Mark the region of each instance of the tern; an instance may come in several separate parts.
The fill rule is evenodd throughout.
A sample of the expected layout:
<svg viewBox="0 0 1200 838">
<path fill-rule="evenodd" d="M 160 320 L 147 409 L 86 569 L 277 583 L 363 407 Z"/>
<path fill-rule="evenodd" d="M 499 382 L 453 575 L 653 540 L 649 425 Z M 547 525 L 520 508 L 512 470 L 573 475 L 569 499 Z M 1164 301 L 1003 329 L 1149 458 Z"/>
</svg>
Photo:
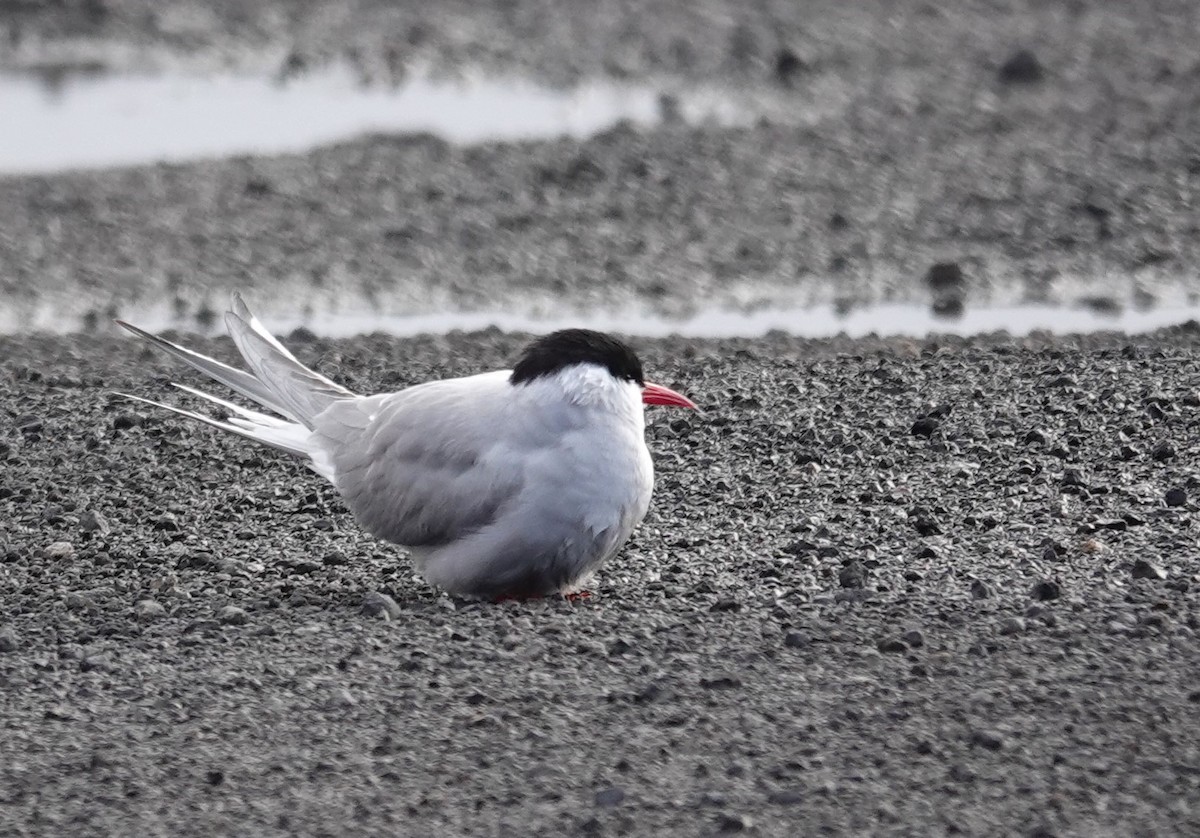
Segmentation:
<svg viewBox="0 0 1200 838">
<path fill-rule="evenodd" d="M 640 359 L 626 344 L 607 334 L 585 329 L 559 330 L 536 339 L 526 347 L 512 369 L 423 383 L 390 393 L 360 396 L 301 364 L 252 314 L 238 294 L 224 322 L 249 371 L 237 369 L 119 320 L 117 324 L 276 415 L 256 411 L 181 383 L 173 386 L 218 405 L 228 413 L 224 419 L 125 393 L 120 394 L 292 454 L 333 485 L 357 520 L 371 535 L 407 548 L 417 569 L 428 582 L 453 595 L 496 600 L 579 593 L 600 567 L 620 550 L 648 511 L 653 485 L 653 465 L 645 440 L 644 404 L 696 409 L 694 402 L 677 392 L 645 380 Z"/>
</svg>

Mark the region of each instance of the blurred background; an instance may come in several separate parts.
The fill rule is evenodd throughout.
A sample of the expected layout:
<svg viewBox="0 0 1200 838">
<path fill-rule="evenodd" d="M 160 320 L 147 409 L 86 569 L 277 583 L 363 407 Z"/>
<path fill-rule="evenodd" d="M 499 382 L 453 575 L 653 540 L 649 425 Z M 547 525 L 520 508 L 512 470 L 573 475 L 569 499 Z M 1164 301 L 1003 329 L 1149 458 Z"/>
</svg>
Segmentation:
<svg viewBox="0 0 1200 838">
<path fill-rule="evenodd" d="M 777 328 L 805 335 L 1049 329 L 1148 328 L 1196 317 L 1200 244 L 1200 4 L 1187 0 L 1131 3 L 877 0 L 873 2 L 548 2 L 544 0 L 400 2 L 21 0 L 0 4 L 0 331 L 106 331 L 115 315 L 155 328 L 214 331 L 232 289 L 244 289 L 272 327 L 340 334 L 500 327 L 539 330 L 578 320 L 631 333 L 756 334 Z"/>
</svg>

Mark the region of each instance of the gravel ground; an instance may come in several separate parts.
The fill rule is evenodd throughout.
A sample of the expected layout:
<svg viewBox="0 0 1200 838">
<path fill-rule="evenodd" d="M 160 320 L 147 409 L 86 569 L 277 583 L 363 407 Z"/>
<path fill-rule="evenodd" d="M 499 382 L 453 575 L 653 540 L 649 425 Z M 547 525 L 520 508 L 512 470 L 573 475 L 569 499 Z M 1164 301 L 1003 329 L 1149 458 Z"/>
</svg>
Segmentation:
<svg viewBox="0 0 1200 838">
<path fill-rule="evenodd" d="M 459 64 L 494 64 L 555 77 L 551 53 L 586 74 L 608 72 L 588 56 L 622 54 L 626 44 L 638 58 L 624 78 L 672 77 L 741 86 L 747 99 L 765 90 L 784 102 L 784 113 L 739 130 L 674 124 L 643 133 L 624 126 L 583 142 L 566 140 L 458 148 L 429 137 L 372 137 L 299 155 L 46 177 L 0 177 L 0 294 L 31 313 L 47 298 L 61 306 L 69 330 L 160 300 L 194 326 L 196 315 L 224 305 L 230 288 L 254 285 L 293 309 L 358 304 L 403 313 L 555 300 L 578 305 L 646 305 L 666 313 L 713 305 L 823 300 L 849 305 L 888 299 L 929 299 L 923 281 L 932 263 L 949 260 L 962 266 L 969 301 L 1068 301 L 1101 296 L 1111 306 L 1144 306 L 1200 292 L 1194 267 L 1200 260 L 1196 197 L 1200 184 L 1199 3 L 1170 0 L 1131 4 L 965 2 L 943 10 L 922 2 L 784 4 L 740 12 L 712 0 L 695 4 L 693 12 L 623 13 L 612 4 L 547 4 L 523 1 L 532 33 L 476 4 L 435 4 L 444 20 L 430 46 L 456 61 L 455 37 L 482 46 Z M 340 29 L 327 19 L 329 4 L 261 3 L 263 24 L 245 20 L 245 3 L 188 4 L 207 38 L 170 44 L 183 53 L 209 54 L 220 43 L 254 43 L 260 29 L 299 50 L 320 32 L 331 55 L 362 54 L 349 33 L 379 39 L 421 15 L 362 2 Z M 0 67 L 25 54 L 88 54 L 77 32 L 88 30 L 102 43 L 141 38 L 145 49 L 162 40 L 146 3 L 107 0 L 102 23 L 89 23 L 80 7 L 39 6 L 14 17 L 26 37 L 0 41 Z M 657 38 L 679 38 L 697 49 L 696 65 L 675 66 Z"/>
<path fill-rule="evenodd" d="M 1 830 L 7 834 L 313 834 L 530 835 L 877 834 L 1176 835 L 1199 831 L 1200 571 L 1195 520 L 1200 445 L 1200 330 L 1194 325 L 1132 341 L 1114 335 L 1055 341 L 986 338 L 937 342 L 641 341 L 652 374 L 698 398 L 705 417 L 653 410 L 648 434 L 659 474 L 653 512 L 584 603 L 469 604 L 448 600 L 415 579 L 400 551 L 363 536 L 330 490 L 291 461 L 110 396 L 114 388 L 168 398 L 167 377 L 194 379 L 132 342 L 93 337 L 0 339 L 0 538 Z M 293 335 L 300 357 L 364 392 L 499 366 L 512 358 L 522 339 L 494 332 L 408 340 L 367 337 L 335 342 Z M 223 339 L 197 346 L 231 360 L 233 346 Z"/>
<path fill-rule="evenodd" d="M 289 460 L 112 397 L 113 389 L 175 399 L 165 381 L 190 375 L 104 330 L 105 315 L 164 300 L 189 324 L 242 285 L 266 308 L 364 299 L 404 307 L 479 306 L 548 296 L 581 305 L 642 300 L 663 310 L 806 295 L 846 301 L 928 296 L 926 269 L 942 259 L 961 266 L 970 298 L 1105 299 L 1134 306 L 1195 289 L 1199 7 L 1194 3 L 786 3 L 733 6 L 713 0 L 636 10 L 612 3 L 415 4 L 179 3 L 108 1 L 4 6 L 0 67 L 86 66 L 127 47 L 225 60 L 278 49 L 282 71 L 350 57 L 379 79 L 400 59 L 526 72 L 557 83 L 593 75 L 719 82 L 795 97 L 797 116 L 733 130 L 673 124 L 641 134 L 623 126 L 592 139 L 454 148 L 432 138 L 372 137 L 296 156 L 0 180 L 0 302 L 24 316 L 50 300 L 91 333 L 0 338 L 0 834 L 275 834 L 552 835 L 863 834 L 1174 835 L 1200 833 L 1199 545 L 1194 521 L 1200 489 L 1200 326 L 1129 339 L 1111 335 L 1066 339 L 639 341 L 649 370 L 705 405 L 704 417 L 652 410 L 648 434 L 660 475 L 652 514 L 584 603 L 461 604 L 415 580 L 402 552 L 361 535 L 333 493 Z M 377 336 L 331 341 L 300 332 L 291 341 L 300 357 L 362 392 L 496 367 L 511 360 L 523 338 L 494 332 L 396 340 Z M 199 340 L 197 348 L 231 359 L 229 342 Z"/>
</svg>

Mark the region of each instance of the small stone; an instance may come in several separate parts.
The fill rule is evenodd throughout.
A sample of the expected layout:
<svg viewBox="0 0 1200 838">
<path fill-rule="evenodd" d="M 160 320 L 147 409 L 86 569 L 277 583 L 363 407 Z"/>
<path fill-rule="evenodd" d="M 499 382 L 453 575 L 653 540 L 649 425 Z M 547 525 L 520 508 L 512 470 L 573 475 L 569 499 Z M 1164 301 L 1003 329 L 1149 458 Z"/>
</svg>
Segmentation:
<svg viewBox="0 0 1200 838">
<path fill-rule="evenodd" d="M 1034 53 L 1028 49 L 1019 49 L 1010 55 L 1001 66 L 998 72 L 999 81 L 1006 85 L 1031 85 L 1043 82 L 1045 73 L 1042 66 Z"/>
<path fill-rule="evenodd" d="M 971 582 L 970 591 L 973 598 L 978 599 L 985 599 L 991 597 L 991 590 L 987 584 L 980 580 L 976 579 Z"/>
<path fill-rule="evenodd" d="M 708 609 L 713 612 L 736 612 L 741 610 L 741 605 L 735 598 L 721 598 Z"/>
<path fill-rule="evenodd" d="M 134 427 L 138 427 L 142 426 L 144 420 L 140 415 L 129 413 L 121 413 L 113 418 L 113 428 L 118 431 L 127 430 Z"/>
<path fill-rule="evenodd" d="M 357 701 L 351 692 L 342 686 L 333 690 L 329 698 L 328 707 L 335 709 L 347 709 L 356 706 Z"/>
<path fill-rule="evenodd" d="M 625 792 L 620 787 L 609 787 L 596 792 L 594 796 L 595 805 L 599 807 L 611 807 L 619 805 L 625 798 Z"/>
<path fill-rule="evenodd" d="M 957 262 L 940 262 L 931 266 L 926 273 L 925 282 L 931 289 L 937 292 L 942 292 L 961 289 L 965 282 L 965 277 L 961 267 Z"/>
<path fill-rule="evenodd" d="M 798 789 L 789 789 L 770 792 L 767 797 L 768 802 L 777 805 L 798 805 L 804 803 L 805 799 L 805 795 L 803 791 Z"/>
<path fill-rule="evenodd" d="M 92 672 L 92 671 L 104 673 L 109 672 L 113 672 L 115 668 L 110 658 L 104 655 L 89 655 L 82 658 L 79 663 L 79 668 L 81 672 Z"/>
<path fill-rule="evenodd" d="M 729 674 L 721 674 L 710 677 L 704 677 L 700 679 L 700 685 L 705 688 L 710 689 L 734 689 L 742 686 L 742 681 L 736 676 Z"/>
<path fill-rule="evenodd" d="M 0 653 L 10 653 L 19 650 L 20 644 L 16 634 L 11 628 L 5 627 L 0 630 Z"/>
<path fill-rule="evenodd" d="M 901 639 L 911 648 L 920 648 L 924 646 L 924 640 L 923 633 L 918 630 L 910 630 L 901 635 Z"/>
<path fill-rule="evenodd" d="M 291 571 L 297 574 L 310 574 L 321 569 L 323 565 L 311 560 L 304 559 L 300 559 L 286 563 Z"/>
<path fill-rule="evenodd" d="M 911 431 L 912 435 L 927 438 L 931 436 L 938 428 L 940 424 L 936 418 L 928 416 L 924 416 L 916 420 L 912 426 Z"/>
<path fill-rule="evenodd" d="M 754 823 L 750 817 L 741 814 L 723 813 L 718 818 L 717 823 L 718 831 L 723 834 L 732 834 L 742 832 L 751 829 Z"/>
<path fill-rule="evenodd" d="M 79 522 L 80 529 L 86 534 L 98 533 L 102 535 L 108 534 L 112 528 L 103 514 L 94 510 L 87 510 L 81 514 Z"/>
<path fill-rule="evenodd" d="M 1005 741 L 1004 737 L 997 731 L 984 729 L 978 729 L 971 732 L 971 744 L 992 751 L 999 751 L 1004 747 Z"/>
<path fill-rule="evenodd" d="M 784 46 L 777 53 L 775 59 L 774 75 L 777 82 L 786 87 L 791 87 L 799 76 L 809 69 L 809 65 L 792 50 Z"/>
<path fill-rule="evenodd" d="M 867 572 L 865 566 L 857 560 L 850 560 L 841 570 L 838 577 L 841 588 L 860 589 L 865 588 L 867 579 Z"/>
<path fill-rule="evenodd" d="M 623 655 L 631 651 L 635 648 L 634 642 L 626 638 L 618 637 L 611 641 L 606 648 L 606 652 L 607 656 L 612 657 Z"/>
<path fill-rule="evenodd" d="M 35 434 L 41 431 L 43 427 L 43 423 L 41 417 L 35 414 L 28 413 L 19 415 L 13 419 L 13 424 L 16 429 L 26 434 Z"/>
<path fill-rule="evenodd" d="M 1164 569 L 1144 559 L 1139 559 L 1133 563 L 1131 571 L 1132 576 L 1136 579 L 1145 579 L 1157 581 L 1161 581 L 1166 579 L 1168 575 Z"/>
<path fill-rule="evenodd" d="M 65 541 L 58 541 L 50 544 L 44 549 L 44 554 L 46 558 L 55 559 L 63 559 L 71 557 L 75 555 L 75 549 L 72 543 Z"/>
<path fill-rule="evenodd" d="M 878 641 L 876 645 L 879 651 L 885 653 L 906 653 L 909 649 L 908 645 L 901 639 L 897 637 L 888 637 Z"/>
<path fill-rule="evenodd" d="M 390 596 L 382 592 L 372 591 L 364 597 L 361 609 L 362 613 L 370 617 L 386 620 L 394 620 L 399 618 L 402 612 L 397 602 Z"/>
<path fill-rule="evenodd" d="M 1086 487 L 1087 484 L 1079 470 L 1075 468 L 1068 468 L 1064 470 L 1061 482 L 1063 486 L 1082 487 Z"/>
<path fill-rule="evenodd" d="M 1166 492 L 1164 498 L 1165 502 L 1168 507 L 1180 507 L 1186 505 L 1187 501 L 1187 490 L 1183 487 L 1173 487 Z"/>
<path fill-rule="evenodd" d="M 166 609 L 156 601 L 148 599 L 144 599 L 135 603 L 134 608 L 134 615 L 138 620 L 147 622 L 159 619 L 167 614 Z"/>
<path fill-rule="evenodd" d="M 1019 617 L 1010 617 L 1003 621 L 999 628 L 999 634 L 1007 636 L 1022 633 L 1026 630 L 1026 623 L 1024 619 Z"/>
<path fill-rule="evenodd" d="M 243 625 L 248 622 L 249 616 L 245 609 L 232 605 L 227 605 L 218 610 L 216 615 L 218 622 L 227 625 Z"/>
<path fill-rule="evenodd" d="M 1150 453 L 1153 460 L 1161 462 L 1169 460 L 1175 457 L 1176 453 L 1175 449 L 1168 441 L 1163 440 L 1156 443 L 1152 448 Z"/>
<path fill-rule="evenodd" d="M 1035 584 L 1031 590 L 1031 597 L 1036 600 L 1041 601 L 1048 601 L 1057 599 L 1062 595 L 1061 586 L 1052 580 L 1044 580 Z"/>
<path fill-rule="evenodd" d="M 784 646 L 790 648 L 804 648 L 810 645 L 811 640 L 805 633 L 797 631 L 788 631 L 784 637 Z"/>
</svg>

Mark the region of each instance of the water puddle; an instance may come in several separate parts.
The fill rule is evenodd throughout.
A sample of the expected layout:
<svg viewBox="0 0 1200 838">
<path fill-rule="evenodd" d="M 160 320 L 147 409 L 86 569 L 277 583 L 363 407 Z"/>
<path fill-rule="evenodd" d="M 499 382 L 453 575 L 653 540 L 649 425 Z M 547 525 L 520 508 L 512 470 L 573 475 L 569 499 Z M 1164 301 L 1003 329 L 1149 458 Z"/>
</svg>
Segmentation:
<svg viewBox="0 0 1200 838">
<path fill-rule="evenodd" d="M 1016 337 L 1039 331 L 1060 335 L 1108 331 L 1137 334 L 1200 319 L 1200 305 L 1184 305 L 1149 309 L 1097 310 L 1093 308 L 1027 304 L 969 309 L 956 319 L 938 316 L 927 306 L 911 304 L 882 304 L 846 311 L 827 305 L 798 308 L 780 307 L 746 312 L 706 308 L 684 319 L 627 312 L 558 313 L 537 315 L 512 312 L 441 312 L 416 315 L 392 315 L 361 307 L 325 312 L 279 312 L 260 302 L 251 302 L 262 322 L 277 335 L 302 327 L 322 336 L 342 337 L 379 332 L 399 337 L 498 328 L 507 331 L 539 333 L 575 326 L 646 337 L 677 335 L 700 338 L 757 337 L 776 331 L 809 339 L 836 336 L 924 337 L 931 334 L 972 335 L 1005 331 Z M 59 317 L 48 304 L 0 316 L 0 334 L 77 331 L 83 328 L 109 330 L 109 315 L 119 316 L 151 331 L 177 330 L 214 334 L 225 332 L 220 316 L 182 316 L 165 302 L 146 306 L 130 306 L 85 320 Z"/>
<path fill-rule="evenodd" d="M 440 313 L 415 316 L 389 316 L 361 312 L 317 314 L 299 318 L 273 318 L 266 313 L 260 318 L 281 335 L 301 325 L 318 334 L 336 337 L 375 332 L 404 336 L 460 330 L 471 331 L 494 327 L 507 331 L 540 333 L 579 325 L 616 333 L 649 337 L 676 335 L 702 338 L 759 337 L 773 331 L 813 338 L 837 336 L 861 337 L 869 335 L 923 337 L 934 333 L 960 335 L 984 334 L 1004 330 L 1017 337 L 1041 330 L 1056 334 L 1084 333 L 1110 330 L 1136 334 L 1200 318 L 1200 307 L 1104 313 L 1082 308 L 1029 305 L 968 310 L 959 319 L 936 317 L 927 306 L 896 303 L 840 312 L 832 306 L 772 309 L 746 313 L 712 308 L 683 319 L 634 314 L 592 313 L 585 316 L 535 317 L 521 314 L 473 313 Z"/>
<path fill-rule="evenodd" d="M 365 86 L 351 69 L 336 65 L 279 82 L 264 75 L 192 75 L 176 71 L 147 75 L 78 73 L 59 78 L 33 74 L 0 76 L 0 109 L 5 127 L 0 132 L 0 174 L 39 173 L 245 155 L 295 153 L 374 132 L 402 133 L 429 132 L 455 143 L 589 136 L 625 121 L 644 128 L 672 121 L 728 125 L 745 124 L 767 113 L 783 110 L 768 94 L 595 82 L 560 91 L 527 81 L 468 75 L 455 82 L 416 77 L 396 87 Z M 794 104 L 787 111 L 794 120 L 800 110 Z"/>
</svg>

